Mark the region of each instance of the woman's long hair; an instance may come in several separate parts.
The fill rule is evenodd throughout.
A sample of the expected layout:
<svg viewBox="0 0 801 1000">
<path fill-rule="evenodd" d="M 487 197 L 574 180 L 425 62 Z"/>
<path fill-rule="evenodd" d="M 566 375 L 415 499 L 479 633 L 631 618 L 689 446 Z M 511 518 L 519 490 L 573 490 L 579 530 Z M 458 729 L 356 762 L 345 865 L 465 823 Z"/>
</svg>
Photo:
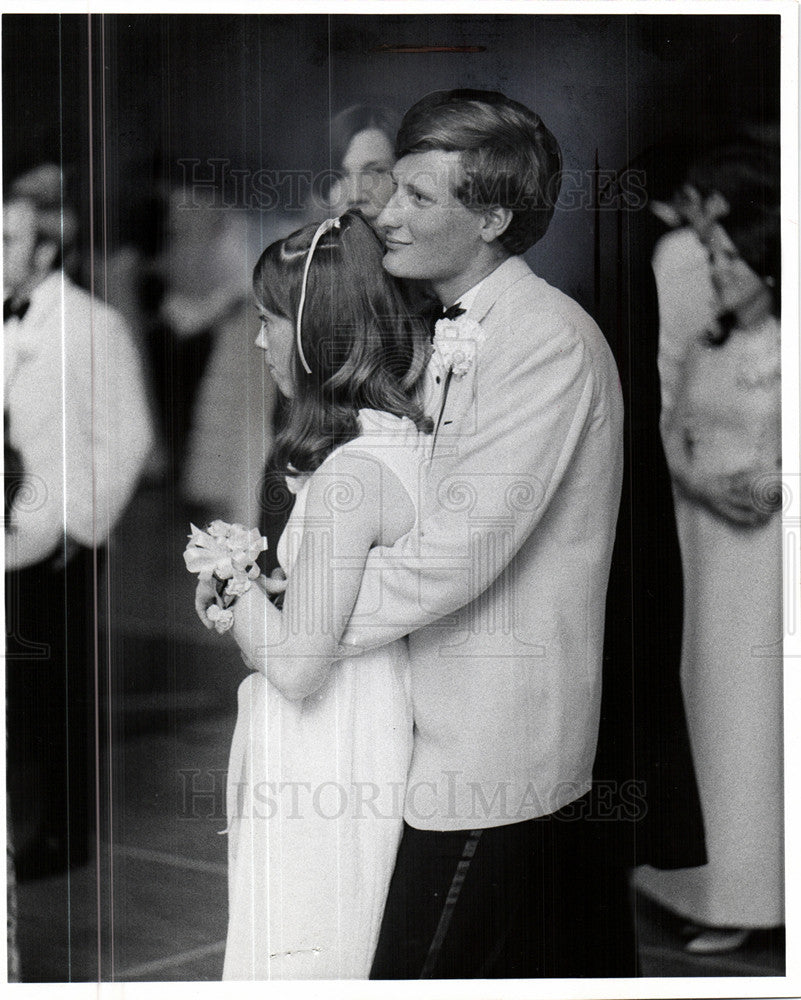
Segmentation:
<svg viewBox="0 0 801 1000">
<path fill-rule="evenodd" d="M 629 164 L 626 172 L 639 174 L 647 182 L 649 198 L 668 202 L 687 184 L 693 185 L 704 198 L 716 191 L 725 197 L 731 209 L 719 221 L 744 261 L 758 275 L 767 281 L 772 293 L 774 314 L 779 315 L 781 298 L 781 237 L 780 136 L 778 126 L 767 122 L 757 124 L 747 121 L 713 123 L 704 121 L 704 132 L 673 138 L 648 149 Z"/>
<path fill-rule="evenodd" d="M 775 315 L 779 315 L 781 300 L 781 230 L 780 139 L 778 126 L 744 123 L 735 134 L 718 144 L 689 168 L 687 180 L 705 197 L 717 190 L 728 202 L 731 210 L 720 221 L 742 258 L 755 273 L 769 282 Z"/>
<path fill-rule="evenodd" d="M 277 434 L 273 454 L 275 466 L 289 474 L 312 473 L 336 447 L 359 435 L 358 410 L 366 407 L 412 419 L 419 429 L 430 433 L 431 421 L 425 416 L 416 395 L 428 359 L 428 330 L 422 318 L 411 314 L 397 281 L 382 269 L 383 244 L 358 211 L 342 215 L 339 226 L 324 235 L 315 248 L 309 270 L 302 320 L 301 344 L 312 373 L 304 372 L 296 348 L 293 353 L 294 397 L 288 402 L 286 417 Z M 267 247 L 254 268 L 253 285 L 256 299 L 264 311 L 296 323 L 303 271 L 316 226 L 312 224 Z"/>
</svg>

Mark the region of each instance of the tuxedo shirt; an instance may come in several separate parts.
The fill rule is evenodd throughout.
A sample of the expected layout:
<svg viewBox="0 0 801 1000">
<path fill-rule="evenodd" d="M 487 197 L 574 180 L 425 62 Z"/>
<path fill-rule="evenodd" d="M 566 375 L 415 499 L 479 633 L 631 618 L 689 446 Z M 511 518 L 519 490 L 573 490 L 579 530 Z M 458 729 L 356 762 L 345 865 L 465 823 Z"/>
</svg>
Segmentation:
<svg viewBox="0 0 801 1000">
<path fill-rule="evenodd" d="M 13 569 L 35 564 L 64 549 L 68 539 L 86 547 L 105 546 L 110 533 L 132 495 L 152 443 L 152 430 L 140 361 L 123 317 L 55 271 L 35 288 L 23 319 L 13 317 L 4 325 L 4 403 L 8 415 L 10 444 L 21 453 L 26 481 L 13 509 L 11 533 L 6 536 L 6 569 Z"/>
<path fill-rule="evenodd" d="M 357 602 L 343 638 L 344 648 L 366 650 L 409 634 L 415 734 L 403 816 L 412 827 L 433 830 L 475 829 L 519 822 L 552 813 L 582 796 L 590 787 L 599 721 L 605 597 L 619 503 L 623 462 L 623 409 L 619 379 L 609 347 L 595 323 L 574 301 L 535 275 L 520 257 L 510 257 L 478 285 L 465 315 L 482 327 L 474 363 L 466 374 L 443 379 L 428 395 L 439 430 L 432 459 L 421 469 L 419 529 L 369 555 Z"/>
</svg>

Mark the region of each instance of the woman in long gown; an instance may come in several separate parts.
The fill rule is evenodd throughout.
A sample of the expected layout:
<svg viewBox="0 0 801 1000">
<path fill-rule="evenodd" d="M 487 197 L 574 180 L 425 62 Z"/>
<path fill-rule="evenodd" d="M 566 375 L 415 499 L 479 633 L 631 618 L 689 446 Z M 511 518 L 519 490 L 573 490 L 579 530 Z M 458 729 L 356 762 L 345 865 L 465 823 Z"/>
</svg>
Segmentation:
<svg viewBox="0 0 801 1000">
<path fill-rule="evenodd" d="M 256 266 L 253 283 L 263 322 L 259 340 L 278 388 L 290 400 L 287 423 L 275 446 L 297 498 L 279 545 L 278 557 L 290 580 L 280 612 L 257 583 L 234 606 L 233 634 L 253 672 L 241 685 L 228 776 L 229 922 L 224 971 L 225 979 L 328 979 L 368 977 L 401 830 L 403 799 L 413 738 L 405 639 L 361 657 L 336 660 L 339 641 L 356 598 L 369 548 L 391 543 L 415 527 L 424 435 L 431 428 L 414 396 L 428 357 L 426 326 L 411 318 L 394 280 L 382 270 L 382 244 L 361 215 L 350 213 L 317 227 L 308 227 L 267 248 Z M 202 617 L 211 597 L 200 584 L 197 605 Z"/>
<path fill-rule="evenodd" d="M 675 229 L 658 243 L 653 262 L 659 297 L 663 443 L 673 482 L 685 586 L 682 683 L 705 823 L 708 865 L 674 871 L 639 870 L 639 887 L 697 926 L 686 948 L 697 954 L 731 950 L 744 944 L 750 931 L 783 924 L 782 591 L 780 328 L 778 318 L 778 149 L 765 140 L 722 149 L 707 163 L 699 164 L 672 205 L 657 208 Z"/>
</svg>

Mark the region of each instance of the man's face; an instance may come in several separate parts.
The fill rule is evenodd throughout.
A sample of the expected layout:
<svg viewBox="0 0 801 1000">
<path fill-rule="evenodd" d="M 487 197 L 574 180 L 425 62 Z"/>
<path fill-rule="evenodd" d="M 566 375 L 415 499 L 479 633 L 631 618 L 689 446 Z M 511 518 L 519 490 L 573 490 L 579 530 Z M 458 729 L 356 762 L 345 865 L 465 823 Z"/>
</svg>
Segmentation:
<svg viewBox="0 0 801 1000">
<path fill-rule="evenodd" d="M 8 299 L 22 292 L 33 275 L 36 244 L 36 213 L 34 207 L 26 200 L 14 200 L 4 204 L 3 221 L 4 259 L 3 266 L 4 298 Z"/>
<path fill-rule="evenodd" d="M 461 178 L 460 153 L 437 150 L 407 155 L 397 162 L 393 171 L 396 187 L 394 194 L 377 220 L 377 226 L 385 232 L 386 252 L 383 263 L 386 270 L 397 277 L 428 280 L 436 284 L 453 282 L 469 271 L 478 255 L 486 246 L 481 237 L 482 217 L 465 206 L 453 193 Z"/>
</svg>

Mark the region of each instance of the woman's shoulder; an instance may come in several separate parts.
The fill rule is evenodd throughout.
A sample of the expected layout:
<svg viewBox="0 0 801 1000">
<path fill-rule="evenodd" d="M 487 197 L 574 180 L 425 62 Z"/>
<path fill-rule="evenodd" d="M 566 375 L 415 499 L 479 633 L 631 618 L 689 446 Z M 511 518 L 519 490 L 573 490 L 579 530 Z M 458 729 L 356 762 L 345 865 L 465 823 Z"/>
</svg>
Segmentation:
<svg viewBox="0 0 801 1000">
<path fill-rule="evenodd" d="M 364 408 L 359 410 L 359 434 L 334 448 L 314 472 L 287 476 L 286 481 L 289 491 L 297 496 L 305 493 L 313 477 L 331 476 L 338 469 L 347 474 L 353 466 L 362 464 L 368 455 L 393 468 L 400 456 L 417 464 L 424 456 L 424 442 L 427 436 L 420 431 L 411 419 L 375 409 Z"/>
<path fill-rule="evenodd" d="M 357 479 L 366 487 L 380 485 L 383 468 L 392 472 L 407 490 L 418 481 L 420 467 L 425 458 L 425 441 L 428 436 L 420 432 L 412 420 L 383 411 L 365 408 L 359 411 L 360 433 L 331 452 L 313 475 L 312 480 L 332 482 L 337 477 L 344 481 Z"/>
<path fill-rule="evenodd" d="M 333 450 L 326 458 L 323 464 L 339 462 L 355 453 L 365 453 L 375 454 L 380 458 L 402 451 L 407 453 L 417 451 L 426 435 L 419 431 L 414 422 L 408 417 L 368 408 L 361 408 L 359 412 L 359 434 Z"/>
<path fill-rule="evenodd" d="M 413 497 L 413 489 L 419 464 L 404 459 L 401 448 L 394 448 L 384 438 L 381 446 L 367 432 L 345 443 L 332 452 L 309 478 L 301 500 L 305 516 L 316 522 L 334 517 L 339 521 L 362 521 L 364 531 L 382 524 L 387 510 L 394 510 L 406 502 L 406 496 Z"/>
</svg>

